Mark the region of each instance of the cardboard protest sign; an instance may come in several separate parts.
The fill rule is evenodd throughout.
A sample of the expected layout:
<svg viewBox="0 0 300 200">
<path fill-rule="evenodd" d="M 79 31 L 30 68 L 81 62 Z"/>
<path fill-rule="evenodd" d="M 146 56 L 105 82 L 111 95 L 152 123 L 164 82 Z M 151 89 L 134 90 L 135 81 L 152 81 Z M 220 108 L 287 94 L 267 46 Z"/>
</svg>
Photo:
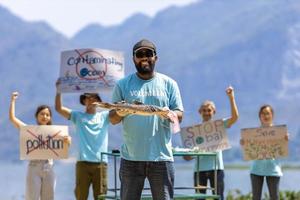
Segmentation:
<svg viewBox="0 0 300 200">
<path fill-rule="evenodd" d="M 201 151 L 208 152 L 212 152 L 226 149 L 231 148 L 230 144 L 229 144 L 227 135 L 223 120 L 218 120 L 214 121 L 211 121 L 196 125 L 188 127 L 185 127 L 181 129 L 181 136 L 184 147 L 188 148 L 192 148 L 196 147 Z"/>
<path fill-rule="evenodd" d="M 68 135 L 68 126 L 46 125 L 35 126 L 33 125 L 29 125 L 21 127 L 20 132 L 20 159 L 25 159 L 29 160 L 36 159 L 61 159 L 68 158 L 68 152 L 69 144 L 65 143 L 63 137 Z"/>
<path fill-rule="evenodd" d="M 61 84 L 58 87 L 58 91 L 64 93 L 83 93 L 85 92 L 96 93 L 100 91 L 112 89 L 118 80 L 124 77 L 124 58 L 123 53 L 115 51 L 106 50 L 98 49 L 73 49 L 75 50 L 63 51 L 61 54 L 61 62 L 59 79 Z"/>
<path fill-rule="evenodd" d="M 287 133 L 287 129 L 286 125 L 279 125 L 277 126 L 267 127 L 251 128 L 241 129 L 241 135 L 243 143 L 242 147 L 244 156 L 243 154 L 245 160 L 251 160 L 270 159 L 280 157 L 284 157 L 288 156 L 288 142 L 286 138 Z"/>
</svg>

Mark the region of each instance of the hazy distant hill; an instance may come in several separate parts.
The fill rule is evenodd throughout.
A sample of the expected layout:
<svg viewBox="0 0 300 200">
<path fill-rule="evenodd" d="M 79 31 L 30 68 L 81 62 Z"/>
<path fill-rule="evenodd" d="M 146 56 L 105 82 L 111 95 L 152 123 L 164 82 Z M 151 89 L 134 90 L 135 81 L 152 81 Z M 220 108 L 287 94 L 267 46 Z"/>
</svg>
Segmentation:
<svg viewBox="0 0 300 200">
<path fill-rule="evenodd" d="M 68 48 L 93 47 L 125 51 L 126 67 L 127 74 L 134 71 L 131 58 L 133 44 L 141 38 L 148 38 L 157 44 L 159 60 L 156 66 L 157 70 L 171 76 L 178 81 L 182 94 L 185 107 L 185 117 L 183 125 L 190 125 L 198 122 L 199 118 L 196 111 L 200 103 L 207 98 L 215 101 L 218 109 L 217 118 L 225 117 L 230 114 L 229 104 L 224 91 L 230 83 L 235 87 L 237 100 L 241 116 L 239 122 L 229 132 L 232 143 L 238 144 L 239 130 L 242 127 L 258 126 L 257 110 L 262 103 L 269 103 L 275 106 L 276 123 L 286 123 L 290 127 L 291 139 L 296 138 L 300 115 L 298 102 L 300 97 L 300 44 L 300 2 L 295 0 L 252 1 L 236 0 L 229 1 L 219 0 L 206 0 L 183 7 L 171 7 L 158 13 L 153 19 L 141 14 L 134 15 L 120 25 L 108 27 L 92 24 L 83 29 L 71 39 L 65 38 L 43 22 L 29 23 L 18 18 L 5 9 L 0 7 L 0 73 L 4 76 L 0 88 L 2 95 L 0 102 L 1 123 L 0 128 L 1 150 L 0 159 L 10 155 L 16 158 L 18 149 L 10 147 L 17 142 L 16 130 L 8 123 L 7 110 L 11 91 L 20 90 L 21 96 L 17 103 L 17 113 L 24 121 L 34 123 L 33 114 L 36 104 L 45 103 L 53 105 L 55 89 L 54 84 L 58 75 L 60 51 Z M 121 142 L 119 127 L 113 129 L 111 147 L 118 147 Z M 65 104 L 71 107 L 79 108 L 77 101 L 78 95 L 66 95 Z M 236 155 L 236 150 L 227 151 L 228 159 Z M 55 114 L 55 121 L 61 124 L 67 123 Z M 294 141 L 290 148 L 292 152 L 299 151 L 294 147 L 299 144 Z"/>
</svg>

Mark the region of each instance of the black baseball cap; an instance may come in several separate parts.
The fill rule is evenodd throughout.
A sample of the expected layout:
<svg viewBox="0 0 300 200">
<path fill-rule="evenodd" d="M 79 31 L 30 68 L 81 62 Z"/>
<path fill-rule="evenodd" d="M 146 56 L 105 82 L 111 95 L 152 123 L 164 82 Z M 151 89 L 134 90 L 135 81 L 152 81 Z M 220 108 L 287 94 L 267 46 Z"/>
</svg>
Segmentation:
<svg viewBox="0 0 300 200">
<path fill-rule="evenodd" d="M 144 48 L 153 50 L 156 54 L 156 46 L 150 41 L 146 39 L 143 39 L 141 40 L 134 45 L 133 50 L 133 54 L 140 49 Z"/>
<path fill-rule="evenodd" d="M 80 102 L 82 105 L 86 105 L 84 103 L 85 98 L 90 97 L 95 97 L 99 102 L 103 102 L 102 101 L 100 97 L 97 93 L 85 93 L 81 95 L 80 96 Z"/>
</svg>

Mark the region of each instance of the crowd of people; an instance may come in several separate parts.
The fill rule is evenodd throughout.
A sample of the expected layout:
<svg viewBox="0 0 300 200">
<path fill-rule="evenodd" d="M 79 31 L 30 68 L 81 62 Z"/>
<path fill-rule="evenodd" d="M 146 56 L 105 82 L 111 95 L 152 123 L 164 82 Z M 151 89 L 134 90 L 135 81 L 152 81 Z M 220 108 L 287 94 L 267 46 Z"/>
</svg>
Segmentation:
<svg viewBox="0 0 300 200">
<path fill-rule="evenodd" d="M 149 182 L 153 200 L 169 200 L 174 198 L 174 187 L 175 173 L 171 139 L 172 135 L 170 127 L 170 116 L 166 114 L 146 116 L 136 115 L 124 110 L 97 111 L 95 103 L 102 101 L 98 93 L 85 93 L 81 95 L 79 101 L 85 108 L 84 112 L 74 110 L 65 106 L 62 102 L 62 94 L 57 90 L 55 101 L 55 109 L 60 115 L 74 124 L 75 128 L 75 135 L 79 142 L 79 153 L 76 165 L 76 181 L 74 193 L 77 200 L 84 200 L 88 199 L 90 185 L 92 186 L 94 199 L 98 199 L 98 195 L 107 194 L 107 157 L 101 158 L 101 152 L 108 152 L 108 127 L 110 123 L 114 125 L 122 122 L 123 132 L 123 144 L 120 148 L 121 158 L 119 176 L 121 184 L 120 195 L 121 200 L 140 200 L 146 178 Z M 111 102 L 117 102 L 124 101 L 130 103 L 137 101 L 149 105 L 153 105 L 167 109 L 175 113 L 180 123 L 183 117 L 184 110 L 179 89 L 176 81 L 167 76 L 156 71 L 155 66 L 158 59 L 156 46 L 151 41 L 144 39 L 133 45 L 133 62 L 136 68 L 135 72 L 118 81 L 113 90 Z M 26 186 L 26 200 L 54 200 L 55 177 L 52 158 L 47 160 L 30 160 L 28 167 Z M 250 173 L 254 200 L 261 199 L 264 176 L 266 178 L 271 200 L 279 200 L 279 182 L 282 172 L 278 160 L 273 159 L 255 160 L 252 164 Z M 224 167 L 222 155 L 222 151 L 217 151 L 217 184 L 214 179 L 215 161 L 210 157 L 200 157 L 200 162 L 195 164 L 194 179 L 194 186 L 198 184 L 205 186 L 210 182 L 213 187 L 216 183 L 218 189 L 216 193 L 224 200 Z M 225 90 L 231 106 L 231 117 L 222 119 L 224 128 L 229 128 L 238 120 L 239 116 L 234 94 L 234 88 L 230 86 Z M 214 102 L 207 100 L 201 104 L 198 111 L 203 123 L 213 120 L 216 110 Z M 52 125 L 52 112 L 49 106 L 43 105 L 38 107 L 35 116 L 38 125 Z M 269 127 L 273 125 L 274 110 L 270 105 L 263 105 L 260 109 L 258 115 L 262 127 Z M 15 116 L 15 102 L 18 96 L 18 92 L 12 92 L 9 115 L 11 121 L 17 129 L 26 124 Z M 71 145 L 71 139 L 68 135 L 64 140 L 66 144 Z M 193 160 L 192 156 L 185 156 L 184 160 Z M 206 193 L 206 189 L 199 189 L 199 193 Z M 59 79 L 56 83 L 57 88 L 60 83 Z M 244 141 L 240 140 L 241 145 L 244 145 Z"/>
</svg>

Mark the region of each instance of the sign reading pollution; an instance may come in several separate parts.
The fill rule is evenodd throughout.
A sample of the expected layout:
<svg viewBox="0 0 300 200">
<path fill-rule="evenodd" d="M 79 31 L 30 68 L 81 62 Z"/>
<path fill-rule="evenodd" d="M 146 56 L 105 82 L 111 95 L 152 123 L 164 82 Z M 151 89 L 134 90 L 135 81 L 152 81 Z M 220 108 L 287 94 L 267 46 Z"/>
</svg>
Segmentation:
<svg viewBox="0 0 300 200">
<path fill-rule="evenodd" d="M 20 159 L 25 159 L 29 160 L 36 159 L 63 159 L 68 158 L 68 152 L 69 144 L 66 142 L 64 142 L 64 137 L 68 136 L 68 126 L 44 125 L 37 126 L 31 125 L 21 127 L 20 132 Z"/>
</svg>

